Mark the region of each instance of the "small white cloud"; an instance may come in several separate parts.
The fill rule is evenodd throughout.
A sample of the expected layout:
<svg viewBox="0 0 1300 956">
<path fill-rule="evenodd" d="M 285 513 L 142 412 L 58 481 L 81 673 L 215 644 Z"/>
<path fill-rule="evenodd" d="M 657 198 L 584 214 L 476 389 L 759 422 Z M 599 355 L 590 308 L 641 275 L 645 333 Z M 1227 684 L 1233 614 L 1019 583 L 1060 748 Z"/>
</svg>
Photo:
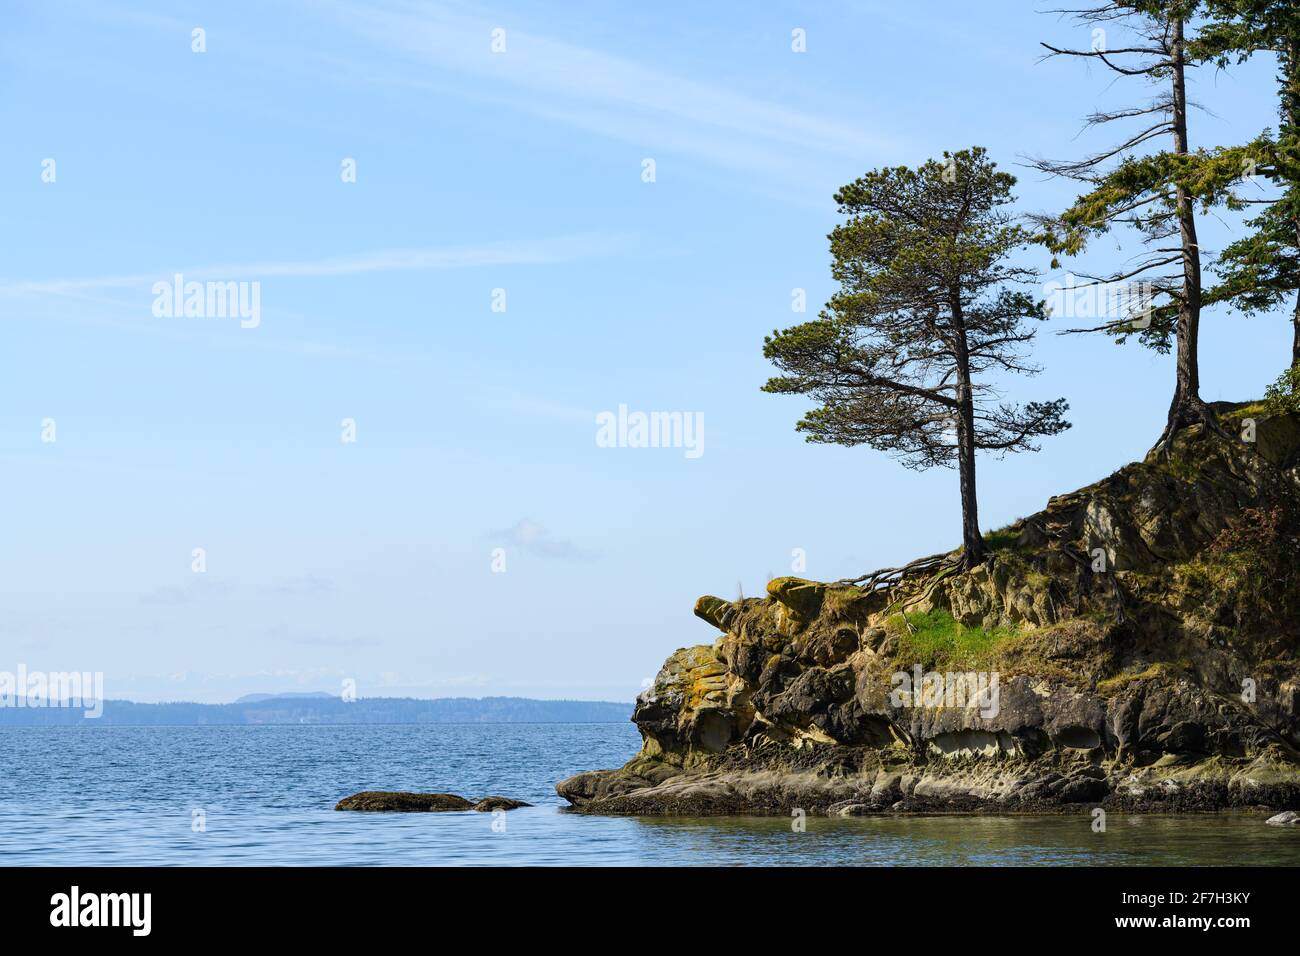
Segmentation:
<svg viewBox="0 0 1300 956">
<path fill-rule="evenodd" d="M 599 557 L 596 553 L 583 548 L 570 541 L 555 536 L 537 522 L 524 518 L 517 522 L 513 527 L 492 533 L 489 537 L 498 541 L 503 541 L 536 556 L 548 559 L 582 562 L 589 562 Z"/>
</svg>

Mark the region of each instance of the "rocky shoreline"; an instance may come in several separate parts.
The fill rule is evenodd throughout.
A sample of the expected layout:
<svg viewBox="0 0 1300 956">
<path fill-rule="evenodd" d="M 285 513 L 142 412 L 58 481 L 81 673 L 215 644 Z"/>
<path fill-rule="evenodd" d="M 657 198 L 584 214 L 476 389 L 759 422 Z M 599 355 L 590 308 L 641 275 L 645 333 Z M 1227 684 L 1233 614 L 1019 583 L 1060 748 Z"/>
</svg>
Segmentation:
<svg viewBox="0 0 1300 956">
<path fill-rule="evenodd" d="M 581 773 L 556 785 L 577 812 L 615 814 L 839 814 L 969 812 L 1067 812 L 1096 807 L 1130 813 L 1300 809 L 1300 417 L 1270 414 L 1260 405 L 1216 405 L 1228 436 L 1198 426 L 1182 431 L 1171 447 L 1078 492 L 1053 498 L 1044 510 L 990 535 L 991 560 L 964 572 L 945 554 L 851 582 L 820 583 L 789 577 L 771 581 L 766 598 L 700 598 L 694 613 L 717 630 L 714 643 L 676 650 L 637 703 L 633 718 L 643 736 L 642 750 L 622 768 Z"/>
<path fill-rule="evenodd" d="M 738 754 L 731 758 L 758 766 L 734 770 L 694 769 L 669 776 L 657 783 L 626 768 L 577 775 L 556 785 L 574 812 L 616 815 L 787 815 L 799 809 L 810 814 L 849 816 L 898 813 L 921 814 L 947 813 L 1032 814 L 1076 812 L 1095 807 L 1117 812 L 1168 813 L 1268 810 L 1300 806 L 1300 787 L 1293 765 L 1271 766 L 1267 760 L 1244 762 L 1238 765 L 1211 760 L 1180 767 L 1142 768 L 1107 766 L 1070 758 L 957 766 L 939 764 L 883 768 L 873 772 L 847 772 L 833 761 L 807 768 L 790 767 L 782 761 L 766 765 L 749 754 Z"/>
</svg>

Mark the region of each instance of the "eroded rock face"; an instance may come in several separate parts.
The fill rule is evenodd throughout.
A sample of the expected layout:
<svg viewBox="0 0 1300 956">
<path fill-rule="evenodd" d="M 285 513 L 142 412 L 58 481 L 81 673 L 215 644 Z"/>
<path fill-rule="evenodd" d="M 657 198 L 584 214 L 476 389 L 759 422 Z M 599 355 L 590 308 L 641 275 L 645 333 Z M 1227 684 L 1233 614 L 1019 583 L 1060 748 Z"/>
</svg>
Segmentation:
<svg viewBox="0 0 1300 956">
<path fill-rule="evenodd" d="M 720 632 L 714 644 L 678 649 L 639 699 L 633 717 L 643 736 L 642 751 L 624 768 L 578 775 L 556 786 L 560 794 L 581 810 L 616 813 L 783 813 L 795 808 L 856 813 L 932 809 L 1043 809 L 1089 803 L 1126 809 L 1210 809 L 1227 806 L 1300 807 L 1300 672 L 1295 657 L 1300 635 L 1300 545 L 1300 420 L 1220 406 L 1229 434 L 1243 413 L 1256 416 L 1254 444 L 1188 429 L 1165 456 L 1153 455 L 1086 489 L 1050 500 L 1046 509 L 1001 532 L 991 560 L 965 573 L 932 565 L 880 591 L 785 577 L 770 582 L 767 597 L 732 601 L 706 595 L 696 603 L 695 614 Z M 925 675 L 938 671 L 942 687 L 984 687 L 971 697 L 927 698 Z M 917 694 L 900 693 L 900 674 L 915 675 Z M 971 647 L 933 629 L 941 619 Z"/>
<path fill-rule="evenodd" d="M 743 680 L 731 673 L 710 647 L 699 646 L 677 650 L 663 666 L 652 685 L 638 697 L 633 718 L 642 732 L 645 743 L 643 752 L 648 755 L 687 757 L 696 753 L 719 753 L 742 736 L 753 716 L 748 689 Z"/>
</svg>

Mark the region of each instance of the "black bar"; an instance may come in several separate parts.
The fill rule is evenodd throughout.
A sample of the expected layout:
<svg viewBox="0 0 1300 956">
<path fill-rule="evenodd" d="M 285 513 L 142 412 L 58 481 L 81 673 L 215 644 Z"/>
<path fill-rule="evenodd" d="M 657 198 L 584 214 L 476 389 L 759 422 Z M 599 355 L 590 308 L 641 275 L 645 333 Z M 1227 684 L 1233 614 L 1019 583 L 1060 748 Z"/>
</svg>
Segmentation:
<svg viewBox="0 0 1300 956">
<path fill-rule="evenodd" d="M 670 869 L 164 868 L 13 868 L 0 870 L 0 914 L 8 943 L 30 937 L 61 937 L 217 941 L 378 942 L 412 934 L 448 943 L 470 926 L 494 936 L 512 927 L 544 937 L 551 934 L 622 933 L 628 946 L 655 949 L 671 940 L 717 934 L 729 947 L 747 938 L 770 945 L 776 933 L 814 926 L 837 926 L 875 948 L 883 938 L 920 941 L 993 939 L 1003 933 L 1027 943 L 1026 931 L 1053 933 L 1039 939 L 1073 943 L 1098 938 L 1180 940 L 1195 935 L 1229 945 L 1245 931 L 1286 931 L 1294 922 L 1294 870 L 1274 868 L 697 868 Z M 133 927 L 51 926 L 52 899 L 75 886 L 83 903 L 90 894 L 150 893 L 148 937 L 136 937 Z M 1209 927 L 1164 921 L 1211 920 Z M 1152 920 L 1151 925 L 1120 925 L 1120 920 Z"/>
</svg>

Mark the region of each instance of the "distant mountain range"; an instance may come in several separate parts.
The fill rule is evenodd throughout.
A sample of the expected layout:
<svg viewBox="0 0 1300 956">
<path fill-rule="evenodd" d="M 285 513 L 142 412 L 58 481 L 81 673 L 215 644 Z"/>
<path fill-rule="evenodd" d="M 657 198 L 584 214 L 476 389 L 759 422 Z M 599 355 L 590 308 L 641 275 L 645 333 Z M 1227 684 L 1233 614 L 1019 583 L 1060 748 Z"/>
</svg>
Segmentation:
<svg viewBox="0 0 1300 956">
<path fill-rule="evenodd" d="M 120 700 L 104 700 L 101 717 L 90 719 L 86 716 L 87 707 L 0 705 L 0 726 L 111 725 L 158 726 L 312 724 L 543 723 L 600 723 L 629 721 L 632 711 L 632 702 L 545 700 L 511 697 L 417 699 L 413 698 L 361 698 L 350 702 L 325 693 L 249 694 L 230 704 L 207 704 L 183 702 L 142 703 Z"/>
</svg>

